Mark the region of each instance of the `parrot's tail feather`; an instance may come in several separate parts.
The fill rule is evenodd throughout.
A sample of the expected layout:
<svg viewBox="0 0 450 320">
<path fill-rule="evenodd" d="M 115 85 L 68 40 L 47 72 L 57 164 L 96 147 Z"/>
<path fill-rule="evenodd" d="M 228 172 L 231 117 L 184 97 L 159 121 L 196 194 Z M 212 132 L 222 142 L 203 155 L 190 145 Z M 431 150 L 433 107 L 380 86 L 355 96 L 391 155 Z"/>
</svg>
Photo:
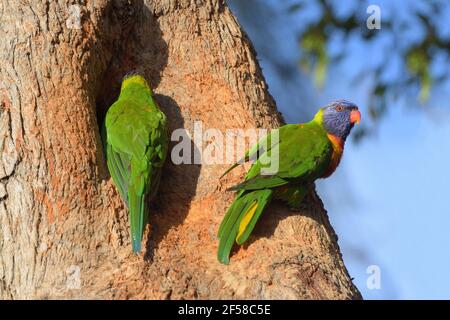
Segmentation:
<svg viewBox="0 0 450 320">
<path fill-rule="evenodd" d="M 254 200 L 241 219 L 239 226 L 238 233 L 236 239 L 237 243 L 239 243 L 239 240 L 243 235 L 254 215 L 259 207 L 261 207 L 256 200 Z"/>
<path fill-rule="evenodd" d="M 130 223 L 132 248 L 134 253 L 138 253 L 141 252 L 141 244 L 143 235 L 144 227 L 144 218 L 146 213 L 145 208 L 145 195 L 139 190 L 135 190 L 134 186 L 130 186 L 128 191 L 129 211 Z"/>
<path fill-rule="evenodd" d="M 137 239 L 133 239 L 132 242 L 132 249 L 134 253 L 140 253 L 141 251 L 141 241 Z"/>
<path fill-rule="evenodd" d="M 238 162 L 234 164 L 229 168 L 221 175 L 219 179 L 223 178 L 226 175 L 235 168 L 241 164 Z"/>
<path fill-rule="evenodd" d="M 219 240 L 218 257 L 219 261 L 225 264 L 229 264 L 229 256 L 233 245 L 235 241 L 239 244 L 243 243 L 247 240 L 266 205 L 270 201 L 273 191 L 269 189 L 264 189 L 248 192 L 240 192 L 231 206 L 228 210 L 219 228 L 218 236 Z"/>
</svg>

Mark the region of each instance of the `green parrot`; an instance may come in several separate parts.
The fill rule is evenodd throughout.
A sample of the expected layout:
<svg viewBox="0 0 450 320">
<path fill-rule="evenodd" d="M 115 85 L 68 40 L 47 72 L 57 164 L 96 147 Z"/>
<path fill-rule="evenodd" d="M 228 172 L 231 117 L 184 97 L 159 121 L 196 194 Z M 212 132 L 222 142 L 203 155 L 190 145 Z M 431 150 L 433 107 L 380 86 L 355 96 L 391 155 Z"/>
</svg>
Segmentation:
<svg viewBox="0 0 450 320">
<path fill-rule="evenodd" d="M 121 196 L 128 207 L 132 246 L 133 252 L 137 253 L 141 251 L 141 245 L 144 228 L 147 221 L 147 202 L 156 194 L 161 176 L 161 170 L 166 158 L 168 147 L 168 140 L 165 114 L 160 110 L 152 95 L 152 91 L 144 78 L 136 73 L 124 77 L 119 97 L 108 109 L 102 130 L 102 134 L 108 168 L 114 182 Z"/>
<path fill-rule="evenodd" d="M 248 239 L 255 225 L 266 206 L 272 198 L 282 200 L 294 209 L 298 209 L 305 195 L 312 186 L 316 179 L 329 177 L 338 166 L 343 153 L 345 141 L 355 123 L 359 123 L 361 115 L 356 105 L 346 100 L 337 100 L 319 110 L 311 122 L 300 124 L 288 124 L 272 131 L 246 152 L 244 157 L 225 172 L 224 175 L 237 166 L 252 159 L 256 159 L 249 170 L 243 182 L 228 189 L 237 191 L 236 198 L 226 213 L 218 231 L 219 244 L 218 251 L 218 259 L 221 263 L 228 264 L 230 252 L 235 242 L 240 245 Z M 278 160 L 278 169 L 272 173 L 267 168 L 273 159 Z"/>
</svg>

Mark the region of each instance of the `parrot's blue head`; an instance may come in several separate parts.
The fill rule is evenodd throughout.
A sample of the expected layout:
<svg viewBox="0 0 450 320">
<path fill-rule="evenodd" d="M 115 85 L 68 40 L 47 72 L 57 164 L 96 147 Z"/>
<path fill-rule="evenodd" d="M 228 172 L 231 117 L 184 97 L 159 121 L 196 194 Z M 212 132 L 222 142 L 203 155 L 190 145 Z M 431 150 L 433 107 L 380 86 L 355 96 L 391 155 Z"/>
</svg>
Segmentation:
<svg viewBox="0 0 450 320">
<path fill-rule="evenodd" d="M 345 141 L 355 123 L 359 124 L 361 117 L 360 113 L 357 106 L 351 102 L 346 100 L 336 100 L 321 109 L 322 117 L 322 123 L 325 129 L 328 133 Z"/>
</svg>

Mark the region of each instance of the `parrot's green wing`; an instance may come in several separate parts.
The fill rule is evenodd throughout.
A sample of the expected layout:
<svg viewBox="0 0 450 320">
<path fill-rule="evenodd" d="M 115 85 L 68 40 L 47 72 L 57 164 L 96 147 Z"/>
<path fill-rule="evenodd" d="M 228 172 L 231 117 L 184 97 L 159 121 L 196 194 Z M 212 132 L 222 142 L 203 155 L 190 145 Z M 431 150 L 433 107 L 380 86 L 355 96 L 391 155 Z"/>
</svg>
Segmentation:
<svg viewBox="0 0 450 320">
<path fill-rule="evenodd" d="M 108 169 L 114 182 L 117 187 L 122 198 L 125 202 L 128 208 L 128 182 L 130 178 L 131 166 L 131 157 L 125 153 L 117 152 L 113 149 L 112 145 L 107 143 L 107 132 L 105 122 L 102 127 L 101 135 L 104 149 L 107 157 L 107 163 Z"/>
<path fill-rule="evenodd" d="M 129 154 L 114 151 L 113 147 L 108 144 L 106 153 L 107 152 L 109 156 L 108 167 L 110 171 L 113 178 L 114 182 L 118 188 L 121 196 L 124 200 L 128 207 L 128 184 L 130 179 L 131 167 L 131 158 Z"/>
<path fill-rule="evenodd" d="M 279 143 L 269 150 L 263 153 L 252 166 L 248 173 L 244 182 L 229 189 L 233 190 L 254 190 L 278 187 L 293 182 L 306 182 L 320 177 L 329 165 L 332 152 L 332 146 L 323 128 L 314 122 L 305 124 L 291 124 L 283 126 L 279 129 Z M 273 166 L 273 169 L 268 170 L 269 165 Z"/>
<path fill-rule="evenodd" d="M 269 150 L 274 147 L 277 142 L 274 142 L 274 145 L 271 144 L 271 135 L 269 132 L 269 134 L 260 139 L 257 143 L 253 145 L 250 149 L 245 152 L 244 156 L 224 172 L 220 178 L 221 178 L 227 174 L 235 168 L 240 165 L 251 160 L 257 160 L 262 154 L 268 150 Z"/>
<path fill-rule="evenodd" d="M 106 143 L 105 149 L 108 167 L 114 182 L 122 197 L 129 207 L 130 222 L 133 251 L 137 252 L 141 251 L 141 242 L 146 220 L 146 199 L 155 193 L 159 182 L 160 172 L 166 157 L 168 146 L 168 141 L 165 115 L 158 108 L 151 95 L 150 89 L 140 86 L 131 86 L 131 90 L 122 90 L 120 97 L 109 109 L 105 119 Z"/>
</svg>

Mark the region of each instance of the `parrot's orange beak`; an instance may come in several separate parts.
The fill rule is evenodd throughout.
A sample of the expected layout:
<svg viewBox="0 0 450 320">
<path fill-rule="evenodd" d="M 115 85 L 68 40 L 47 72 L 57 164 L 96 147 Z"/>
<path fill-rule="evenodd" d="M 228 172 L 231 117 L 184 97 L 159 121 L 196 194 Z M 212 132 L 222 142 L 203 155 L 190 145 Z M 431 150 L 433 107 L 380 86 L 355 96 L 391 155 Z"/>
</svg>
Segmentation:
<svg viewBox="0 0 450 320">
<path fill-rule="evenodd" d="M 350 114 L 350 121 L 352 124 L 357 123 L 355 124 L 360 124 L 361 116 L 360 112 L 358 111 L 360 110 L 352 110 Z"/>
</svg>

